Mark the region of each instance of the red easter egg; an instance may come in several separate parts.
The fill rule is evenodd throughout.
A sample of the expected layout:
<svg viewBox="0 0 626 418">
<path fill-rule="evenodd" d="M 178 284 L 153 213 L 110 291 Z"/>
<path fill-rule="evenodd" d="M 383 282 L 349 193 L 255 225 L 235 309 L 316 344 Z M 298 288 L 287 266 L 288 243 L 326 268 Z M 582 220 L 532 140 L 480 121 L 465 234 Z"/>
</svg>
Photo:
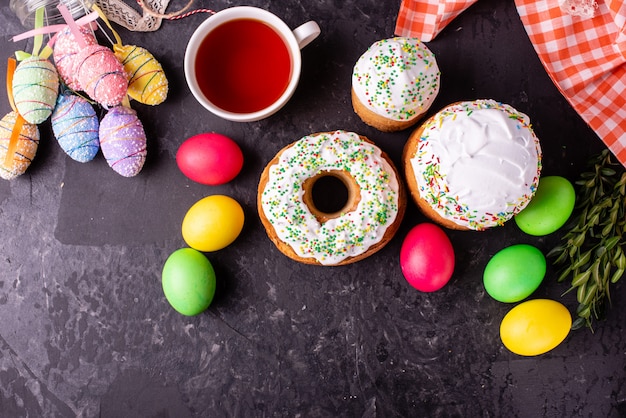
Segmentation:
<svg viewBox="0 0 626 418">
<path fill-rule="evenodd" d="M 429 223 L 422 223 L 412 228 L 403 241 L 400 254 L 400 264 L 403 275 L 410 285 L 423 292 L 432 292 L 441 289 L 450 279 L 454 271 L 455 259 L 453 247 L 446 233 L 439 226 Z"/>
<path fill-rule="evenodd" d="M 207 185 L 219 185 L 231 181 L 240 171 L 243 165 L 243 155 L 239 146 L 230 137 L 215 133 L 205 133 L 193 136 L 184 141 L 179 148 L 176 157 L 177 164 L 182 173 L 190 179 L 196 182 Z"/>
</svg>

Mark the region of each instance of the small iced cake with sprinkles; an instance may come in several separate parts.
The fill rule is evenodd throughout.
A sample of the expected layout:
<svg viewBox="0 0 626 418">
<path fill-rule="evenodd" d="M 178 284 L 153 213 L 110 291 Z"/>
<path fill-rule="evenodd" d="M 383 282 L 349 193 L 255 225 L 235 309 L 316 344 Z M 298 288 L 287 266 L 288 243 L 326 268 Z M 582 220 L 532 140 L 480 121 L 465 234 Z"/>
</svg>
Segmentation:
<svg viewBox="0 0 626 418">
<path fill-rule="evenodd" d="M 528 116 L 507 105 L 491 100 L 478 100 L 451 104 L 428 119 L 412 133 L 404 148 L 403 162 L 408 188 L 413 199 L 424 214 L 439 224 L 452 229 L 467 230 L 481 230 L 502 225 L 525 207 L 535 194 L 542 167 L 542 154 L 539 141 L 532 128 Z"/>
<path fill-rule="evenodd" d="M 268 164 L 261 175 L 258 190 L 258 212 L 269 237 L 283 254 L 301 263 L 328 266 L 344 265 L 364 259 L 384 247 L 397 232 L 406 208 L 406 195 L 396 169 L 385 153 L 368 139 L 353 132 L 335 131 L 308 135 L 282 149 Z M 341 199 L 335 207 L 328 206 L 320 198 L 329 194 L 330 189 L 324 189 L 323 183 L 328 180 L 337 181 L 341 185 L 340 189 L 333 189 L 336 195 L 344 195 L 341 190 L 345 190 L 345 200 Z"/>
<path fill-rule="evenodd" d="M 438 94 L 440 85 L 440 73 L 434 54 L 417 38 L 396 37 L 378 41 L 371 45 L 355 64 L 352 75 L 352 102 L 354 110 L 365 123 L 381 131 L 390 132 L 403 130 L 415 124 L 428 110 Z"/>
</svg>

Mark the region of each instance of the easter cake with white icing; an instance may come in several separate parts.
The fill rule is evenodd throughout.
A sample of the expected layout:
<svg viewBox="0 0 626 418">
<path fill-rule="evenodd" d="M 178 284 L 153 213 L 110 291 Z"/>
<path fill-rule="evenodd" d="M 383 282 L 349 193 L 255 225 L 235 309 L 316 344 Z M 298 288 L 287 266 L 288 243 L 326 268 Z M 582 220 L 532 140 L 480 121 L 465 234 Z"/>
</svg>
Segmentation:
<svg viewBox="0 0 626 418">
<path fill-rule="evenodd" d="M 440 85 L 440 72 L 434 55 L 425 44 L 416 38 L 395 37 L 378 41 L 371 45 L 358 60 L 353 68 L 351 96 L 354 110 L 365 123 L 381 131 L 388 132 L 403 130 L 415 124 L 428 111 L 438 94 Z"/>
<path fill-rule="evenodd" d="M 445 227 L 462 230 L 482 230 L 501 225 L 525 208 L 535 194 L 542 167 L 542 154 L 539 141 L 531 126 L 529 117 L 510 106 L 493 100 L 476 100 L 451 104 L 428 119 L 412 133 L 405 146 L 403 154 L 403 163 L 406 176 L 407 186 L 414 201 L 425 215 Z"/>
<path fill-rule="evenodd" d="M 295 260 L 306 264 L 327 265 L 344 265 L 364 259 L 384 247 L 397 231 L 405 211 L 406 199 L 404 188 L 396 169 L 385 153 L 365 137 L 352 132 L 336 131 L 308 135 L 282 149 L 268 164 L 261 175 L 258 191 L 258 212 L 269 237 L 281 252 Z M 317 181 L 327 176 L 333 176 L 344 184 L 348 192 L 347 202 L 342 208 L 332 213 L 326 213 L 317 207 L 312 190 Z"/>
</svg>

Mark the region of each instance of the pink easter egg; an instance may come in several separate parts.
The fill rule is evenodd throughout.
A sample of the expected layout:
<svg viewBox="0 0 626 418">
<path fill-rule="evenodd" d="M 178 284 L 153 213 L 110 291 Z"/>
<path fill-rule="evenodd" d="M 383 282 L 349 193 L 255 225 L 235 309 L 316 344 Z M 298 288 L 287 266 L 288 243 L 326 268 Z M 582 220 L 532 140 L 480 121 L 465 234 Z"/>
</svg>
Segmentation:
<svg viewBox="0 0 626 418">
<path fill-rule="evenodd" d="M 141 170 L 143 166 L 147 155 L 145 131 L 142 124 L 134 110 L 123 106 L 117 106 L 110 109 L 100 122 L 99 134 L 101 150 L 107 162 L 111 168 L 119 174 L 125 177 L 131 177 L 137 175 Z"/>
<path fill-rule="evenodd" d="M 400 265 L 403 275 L 410 285 L 422 292 L 433 292 L 442 288 L 450 279 L 454 271 L 455 259 L 454 250 L 451 242 L 445 232 L 437 225 L 430 223 L 421 223 L 411 229 L 403 241 L 400 254 Z"/>
<path fill-rule="evenodd" d="M 94 100 L 105 107 L 113 107 L 119 105 L 127 94 L 128 84 L 128 78 L 123 66 L 115 56 L 112 50 L 104 46 L 98 45 L 90 45 L 80 51 L 75 58 L 75 66 L 74 70 L 76 74 L 78 82 L 84 91 Z"/>
<path fill-rule="evenodd" d="M 81 46 L 68 27 L 58 33 L 53 50 L 53 59 L 59 75 L 64 83 L 73 90 L 77 91 L 82 90 L 78 82 L 74 71 L 75 57 L 81 51 Z M 85 46 L 93 45 L 97 44 L 97 40 L 89 28 L 80 27 L 80 32 Z"/>
<path fill-rule="evenodd" d="M 228 137 L 217 133 L 203 133 L 191 137 L 184 141 L 177 151 L 176 160 L 178 166 L 182 173 L 192 180 L 207 185 L 220 185 L 228 182 L 235 178 L 242 168 L 243 164 L 243 154 L 237 143 Z"/>
</svg>

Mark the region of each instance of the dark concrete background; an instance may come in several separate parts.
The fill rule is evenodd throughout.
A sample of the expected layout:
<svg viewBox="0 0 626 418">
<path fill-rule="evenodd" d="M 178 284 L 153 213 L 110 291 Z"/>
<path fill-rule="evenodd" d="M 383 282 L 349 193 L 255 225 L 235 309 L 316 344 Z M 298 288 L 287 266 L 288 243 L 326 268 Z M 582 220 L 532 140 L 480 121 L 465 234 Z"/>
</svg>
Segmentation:
<svg viewBox="0 0 626 418">
<path fill-rule="evenodd" d="M 161 61 L 171 84 L 167 102 L 155 107 L 132 103 L 147 131 L 149 156 L 142 173 L 131 179 L 121 177 L 108 167 L 100 153 L 92 163 L 79 164 L 65 155 L 52 137 L 49 121 L 41 125 L 42 139 L 37 158 L 24 176 L 0 183 L 0 416 L 9 417 L 361 416 L 366 417 L 424 416 L 543 417 L 588 416 L 618 417 L 626 414 L 624 310 L 626 292 L 622 283 L 613 289 L 613 308 L 594 330 L 573 331 L 562 345 L 544 355 L 528 358 L 512 354 L 502 346 L 498 333 L 501 318 L 512 307 L 489 298 L 482 285 L 482 272 L 489 258 L 504 246 L 528 242 L 547 252 L 559 241 L 560 232 L 541 238 L 526 236 L 513 223 L 485 232 L 448 232 L 457 256 L 456 270 L 450 283 L 437 293 L 424 294 L 410 288 L 399 271 L 399 249 L 408 229 L 425 220 L 411 202 L 399 233 L 386 248 L 364 261 L 340 268 L 305 266 L 287 259 L 269 241 L 256 214 L 257 181 L 264 166 L 281 147 L 309 133 L 337 129 L 353 130 L 377 142 L 399 166 L 401 151 L 409 131 L 385 135 L 363 124 L 351 109 L 349 89 L 352 66 L 363 51 L 376 40 L 392 36 L 400 1 L 372 0 L 255 0 L 246 2 L 278 13 L 292 28 L 311 18 L 319 23 L 323 34 L 304 50 L 301 83 L 289 105 L 269 119 L 251 124 L 222 121 L 204 111 L 186 88 L 182 67 L 185 44 L 205 14 L 165 23 L 154 33 L 131 33 L 116 26 L 125 43 L 145 47 Z M 589 157 L 605 147 L 551 84 L 531 46 L 511 0 L 480 0 L 430 43 L 442 72 L 442 89 L 431 112 L 454 101 L 490 97 L 510 104 L 531 117 L 544 151 L 544 175 L 561 175 L 575 181 Z M 231 246 L 207 255 L 219 275 L 216 299 L 207 312 L 191 319 L 177 314 L 166 302 L 160 286 L 161 267 L 171 252 L 185 246 L 180 229 L 183 215 L 200 197 L 224 193 L 240 201 L 247 217 L 242 234 Z M 179 145 L 189 136 L 208 131 L 222 132 L 237 141 L 245 154 L 245 167 L 239 176 L 226 186 L 212 187 L 191 183 L 177 169 L 174 158 Z M 32 45 L 9 40 L 23 30 L 5 2 L 0 8 L 0 48 L 3 58 Z M 549 266 L 547 278 L 533 296 L 557 299 L 574 311 L 576 302 Z M 243 3 L 216 1 L 196 4 L 218 10 Z M 1 100 L 0 113 L 10 111 L 7 98 Z M 174 10 L 186 2 L 171 1 Z"/>
</svg>

